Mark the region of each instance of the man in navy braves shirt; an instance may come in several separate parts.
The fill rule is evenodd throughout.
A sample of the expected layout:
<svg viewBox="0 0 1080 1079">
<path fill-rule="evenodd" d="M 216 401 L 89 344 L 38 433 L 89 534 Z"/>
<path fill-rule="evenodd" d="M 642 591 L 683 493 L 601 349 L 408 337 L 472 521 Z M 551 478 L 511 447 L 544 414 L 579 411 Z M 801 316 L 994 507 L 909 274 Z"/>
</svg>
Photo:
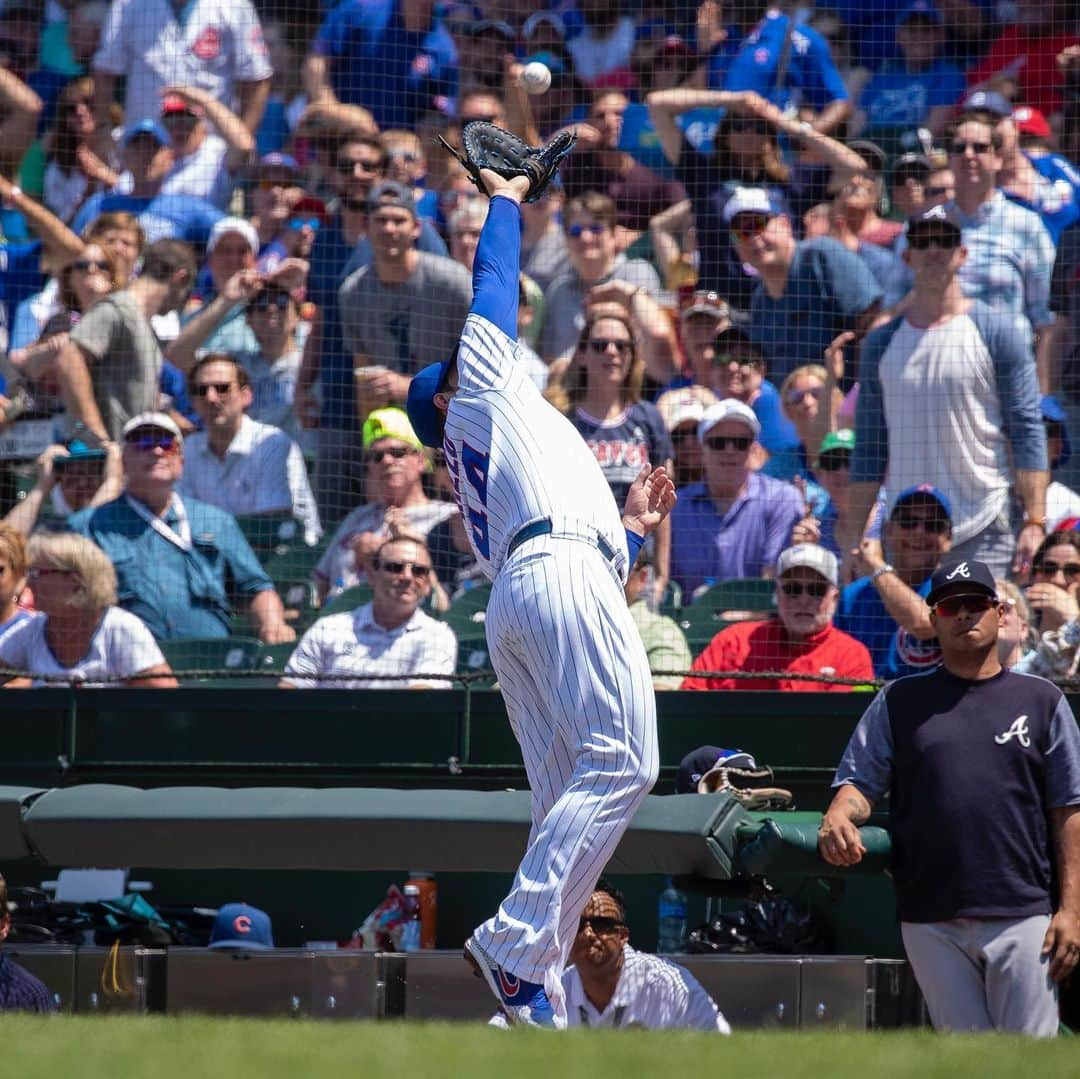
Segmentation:
<svg viewBox="0 0 1080 1079">
<path fill-rule="evenodd" d="M 1052 683 L 1001 668 L 996 643 L 1003 610 L 990 569 L 980 561 L 948 559 L 933 574 L 927 601 L 942 650 L 942 667 L 899 679 L 883 688 L 863 715 L 844 754 L 833 784 L 837 791 L 819 830 L 819 851 L 834 866 L 856 865 L 865 853 L 858 831 L 876 802 L 889 793 L 894 880 L 904 945 L 937 1030 L 1001 1030 L 1049 1037 L 1058 1031 L 1057 984 L 1071 972 L 1080 957 L 1080 732 L 1066 699 Z M 1053 867 L 1060 888 L 1055 912 L 1050 892 Z"/>
</svg>

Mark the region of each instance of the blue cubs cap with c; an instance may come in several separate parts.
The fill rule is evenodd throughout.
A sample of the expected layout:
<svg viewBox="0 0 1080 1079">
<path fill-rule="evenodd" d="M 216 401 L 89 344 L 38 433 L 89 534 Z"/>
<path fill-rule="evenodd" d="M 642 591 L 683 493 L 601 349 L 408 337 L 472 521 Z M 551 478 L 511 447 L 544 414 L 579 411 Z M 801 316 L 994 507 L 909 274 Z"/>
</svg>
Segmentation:
<svg viewBox="0 0 1080 1079">
<path fill-rule="evenodd" d="M 892 513 L 902 504 L 910 500 L 921 497 L 930 498 L 938 502 L 947 518 L 951 521 L 952 512 L 950 500 L 940 489 L 930 484 L 925 483 L 910 486 L 902 490 L 897 496 L 892 507 Z"/>
<path fill-rule="evenodd" d="M 448 360 L 428 365 L 415 375 L 410 383 L 407 398 L 406 411 L 414 432 L 422 444 L 430 448 L 441 448 L 443 441 L 443 425 L 439 410 L 435 405 L 433 399 L 443 382 L 453 360 Z"/>
<path fill-rule="evenodd" d="M 234 949 L 265 950 L 272 949 L 274 944 L 270 917 L 263 911 L 245 903 L 228 903 L 219 909 L 211 934 L 209 949 Z"/>
</svg>

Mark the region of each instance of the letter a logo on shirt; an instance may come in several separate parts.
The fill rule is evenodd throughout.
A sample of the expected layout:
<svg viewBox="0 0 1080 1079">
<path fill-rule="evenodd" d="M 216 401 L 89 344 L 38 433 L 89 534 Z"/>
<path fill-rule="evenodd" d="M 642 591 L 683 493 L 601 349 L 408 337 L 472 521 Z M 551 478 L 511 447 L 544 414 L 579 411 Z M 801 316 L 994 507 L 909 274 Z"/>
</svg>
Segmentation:
<svg viewBox="0 0 1080 1079">
<path fill-rule="evenodd" d="M 957 565 L 946 577 L 946 581 L 951 581 L 959 577 L 969 579 L 971 575 L 967 562 L 965 561 Z"/>
<path fill-rule="evenodd" d="M 995 736 L 995 742 L 1001 746 L 1016 738 L 1020 745 L 1026 748 L 1031 745 L 1027 724 L 1027 715 L 1021 715 L 1015 719 L 1007 730 L 1001 734 Z"/>
</svg>

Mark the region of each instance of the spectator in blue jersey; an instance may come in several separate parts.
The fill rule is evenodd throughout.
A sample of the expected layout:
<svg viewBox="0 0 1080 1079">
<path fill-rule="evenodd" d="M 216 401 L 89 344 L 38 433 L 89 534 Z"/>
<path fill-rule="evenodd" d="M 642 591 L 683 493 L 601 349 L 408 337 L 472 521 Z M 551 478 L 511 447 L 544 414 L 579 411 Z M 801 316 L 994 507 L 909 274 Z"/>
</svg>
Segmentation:
<svg viewBox="0 0 1080 1079">
<path fill-rule="evenodd" d="M 850 504 L 849 493 L 850 463 L 854 442 L 854 432 L 848 428 L 829 432 L 823 439 L 812 474 L 801 479 L 804 484 L 808 515 L 795 526 L 792 535 L 792 544 L 814 543 L 823 547 L 840 559 L 842 555 L 837 538 L 838 534 L 846 534 Z"/>
<path fill-rule="evenodd" d="M 0 241 L 0 352 L 7 352 L 10 332 L 16 310 L 21 302 L 38 292 L 42 283 L 42 260 L 47 258 L 56 268 L 79 257 L 85 246 L 82 240 L 58 218 L 35 200 L 26 195 L 4 175 L 0 174 L 0 203 L 20 214 L 38 239 L 22 242 Z"/>
<path fill-rule="evenodd" d="M 897 144 L 903 132 L 926 126 L 934 136 L 940 135 L 965 90 L 965 78 L 957 65 L 942 55 L 946 39 L 941 11 L 929 0 L 913 0 L 898 15 L 896 21 L 896 39 L 902 58 L 887 61 L 876 71 L 860 97 L 852 126 L 852 135 L 861 133 L 888 146 Z"/>
<path fill-rule="evenodd" d="M 730 226 L 737 254 L 760 276 L 751 299 L 748 335 L 765 354 L 773 379 L 782 380 L 799 365 L 819 363 L 826 349 L 840 332 L 851 331 L 860 334 L 869 329 L 880 309 L 881 290 L 857 255 L 827 236 L 798 242 L 789 216 L 763 188 L 742 188 L 728 201 L 723 213 Z"/>
<path fill-rule="evenodd" d="M 618 505 L 623 504 L 630 487 L 644 465 L 672 469 L 673 446 L 657 406 L 641 399 L 645 363 L 638 351 L 634 326 L 629 317 L 617 311 L 595 311 L 588 315 L 569 366 L 547 393 L 548 399 L 569 418 L 594 453 Z M 670 575 L 671 526 L 666 521 L 655 531 L 653 564 L 656 596 L 662 595 Z"/>
<path fill-rule="evenodd" d="M 953 554 L 989 562 L 999 576 L 1026 571 L 1046 531 L 1045 497 L 1048 478 L 1046 436 L 1040 412 L 1038 387 L 1029 339 L 1011 315 L 965 296 L 959 275 L 969 253 L 947 207 L 938 206 L 909 221 L 904 259 L 914 272 L 915 284 L 904 314 L 873 331 L 864 342 L 860 357 L 855 450 L 852 467 L 852 523 L 865 520 L 887 473 L 893 492 L 928 481 L 947 496 L 952 510 Z M 1023 520 L 1010 520 L 1010 488 L 1021 501 Z M 857 545 L 857 537 L 849 532 L 843 549 Z"/>
<path fill-rule="evenodd" d="M 859 830 L 888 793 L 892 847 L 891 867 L 903 943 L 936 1029 L 961 1032 L 993 1030 L 1054 1038 L 1059 1030 L 1058 986 L 1072 971 L 1080 957 L 1080 733 L 1062 691 L 1045 680 L 1004 670 L 997 644 L 1004 611 L 992 573 L 983 562 L 953 555 L 934 572 L 926 603 L 943 652 L 941 668 L 890 682 L 869 704 L 845 750 L 832 784 L 836 792 L 817 833 L 819 852 L 829 864 L 843 868 L 859 864 L 866 852 Z"/>
<path fill-rule="evenodd" d="M 736 0 L 730 7 L 729 21 L 748 31 L 725 73 L 721 73 L 714 64 L 710 64 L 708 85 L 730 91 L 753 91 L 783 109 L 795 105 L 813 110 L 812 127 L 821 132 L 831 132 L 850 115 L 851 107 L 848 92 L 832 58 L 828 44 L 817 31 L 803 24 L 796 25 L 794 16 L 771 6 L 763 14 L 761 0 Z"/>
<path fill-rule="evenodd" d="M 57 1009 L 53 996 L 41 981 L 11 959 L 4 951 L 0 950 L 0 1012 L 23 1012 L 52 1013 Z M 0 945 L 6 940 L 11 930 L 11 916 L 8 903 L 8 889 L 5 879 L 0 875 Z"/>
<path fill-rule="evenodd" d="M 671 574 L 689 598 L 700 586 L 734 578 L 773 576 L 780 552 L 787 546 L 795 524 L 803 517 L 803 500 L 794 486 L 750 470 L 749 463 L 751 449 L 760 432 L 760 424 L 752 409 L 740 401 L 726 399 L 707 408 L 698 426 L 698 439 L 704 451 L 705 479 L 683 490 L 672 516 L 672 547 Z"/>
<path fill-rule="evenodd" d="M 730 242 L 729 222 L 724 213 L 727 203 L 742 186 L 765 188 L 776 205 L 796 215 L 825 199 L 832 169 L 859 170 L 867 165 L 861 156 L 844 144 L 791 117 L 757 93 L 677 88 L 650 93 L 646 101 L 664 155 L 691 199 L 700 260 L 699 286 L 720 292 L 735 309 L 747 309 L 756 279 L 744 271 L 741 258 Z M 679 119 L 693 110 L 726 110 L 714 136 L 714 153 L 699 149 L 681 130 Z M 793 164 L 784 162 L 778 140 L 781 135 L 803 151 Z M 813 161 L 805 160 L 812 153 Z"/>
<path fill-rule="evenodd" d="M 122 171 L 131 174 L 130 193 L 96 193 L 86 200 L 75 216 L 72 228 L 81 233 L 102 212 L 127 211 L 137 216 L 149 243 L 161 239 L 179 239 L 196 246 L 205 245 L 215 222 L 224 216 L 221 210 L 203 198 L 183 193 L 167 194 L 161 189 L 174 161 L 170 135 L 156 120 L 146 119 L 129 126 L 121 137 L 120 160 Z"/>
<path fill-rule="evenodd" d="M 417 117 L 438 97 L 454 97 L 457 78 L 457 57 L 452 37 L 436 15 L 434 0 L 345 0 L 330 11 L 316 35 L 303 68 L 304 85 L 311 104 L 329 99 L 367 107 L 380 128 L 412 128 Z"/>
<path fill-rule="evenodd" d="M 861 541 L 855 571 L 864 575 L 841 590 L 835 624 L 868 646 L 877 678 L 890 679 L 928 669 L 940 663 L 941 653 L 925 598 L 930 589 L 931 576 L 951 548 L 951 508 L 946 495 L 927 483 L 901 491 L 882 530 L 884 549 L 870 538 Z"/>
<path fill-rule="evenodd" d="M 1073 202 L 1080 202 L 1080 169 L 1066 157 L 1051 148 L 1053 139 L 1051 128 L 1044 114 L 1034 107 L 1024 105 L 1013 109 L 1012 119 L 1017 132 L 1020 148 L 1036 170 L 1053 184 L 1055 189 L 1064 195 L 1063 182 L 1068 184 L 1073 190 Z"/>
</svg>

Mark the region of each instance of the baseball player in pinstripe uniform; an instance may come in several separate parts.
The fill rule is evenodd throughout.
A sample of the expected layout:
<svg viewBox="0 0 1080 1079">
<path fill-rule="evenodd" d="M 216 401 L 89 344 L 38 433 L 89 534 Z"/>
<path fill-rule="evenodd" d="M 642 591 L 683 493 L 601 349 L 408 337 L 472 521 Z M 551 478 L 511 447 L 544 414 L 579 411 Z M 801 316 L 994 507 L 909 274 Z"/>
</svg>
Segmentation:
<svg viewBox="0 0 1080 1079">
<path fill-rule="evenodd" d="M 509 893 L 495 914 L 466 942 L 466 956 L 484 977 L 510 1022 L 560 1028 L 567 1023 L 561 978 L 584 905 L 631 818 L 657 777 L 658 761 L 654 697 L 646 654 L 624 600 L 623 585 L 644 537 L 667 516 L 675 502 L 674 487 L 663 469 L 643 470 L 631 490 L 622 519 L 594 455 L 567 419 L 547 403 L 517 361 L 516 328 L 520 247 L 520 202 L 530 188 L 527 178 L 503 179 L 487 169 L 481 175 L 492 200 L 474 261 L 474 300 L 454 357 L 421 370 L 411 383 L 407 408 L 415 431 L 425 445 L 442 447 L 476 560 L 494 584 L 485 622 L 489 649 L 532 790 L 532 828 L 528 847 Z"/>
</svg>

